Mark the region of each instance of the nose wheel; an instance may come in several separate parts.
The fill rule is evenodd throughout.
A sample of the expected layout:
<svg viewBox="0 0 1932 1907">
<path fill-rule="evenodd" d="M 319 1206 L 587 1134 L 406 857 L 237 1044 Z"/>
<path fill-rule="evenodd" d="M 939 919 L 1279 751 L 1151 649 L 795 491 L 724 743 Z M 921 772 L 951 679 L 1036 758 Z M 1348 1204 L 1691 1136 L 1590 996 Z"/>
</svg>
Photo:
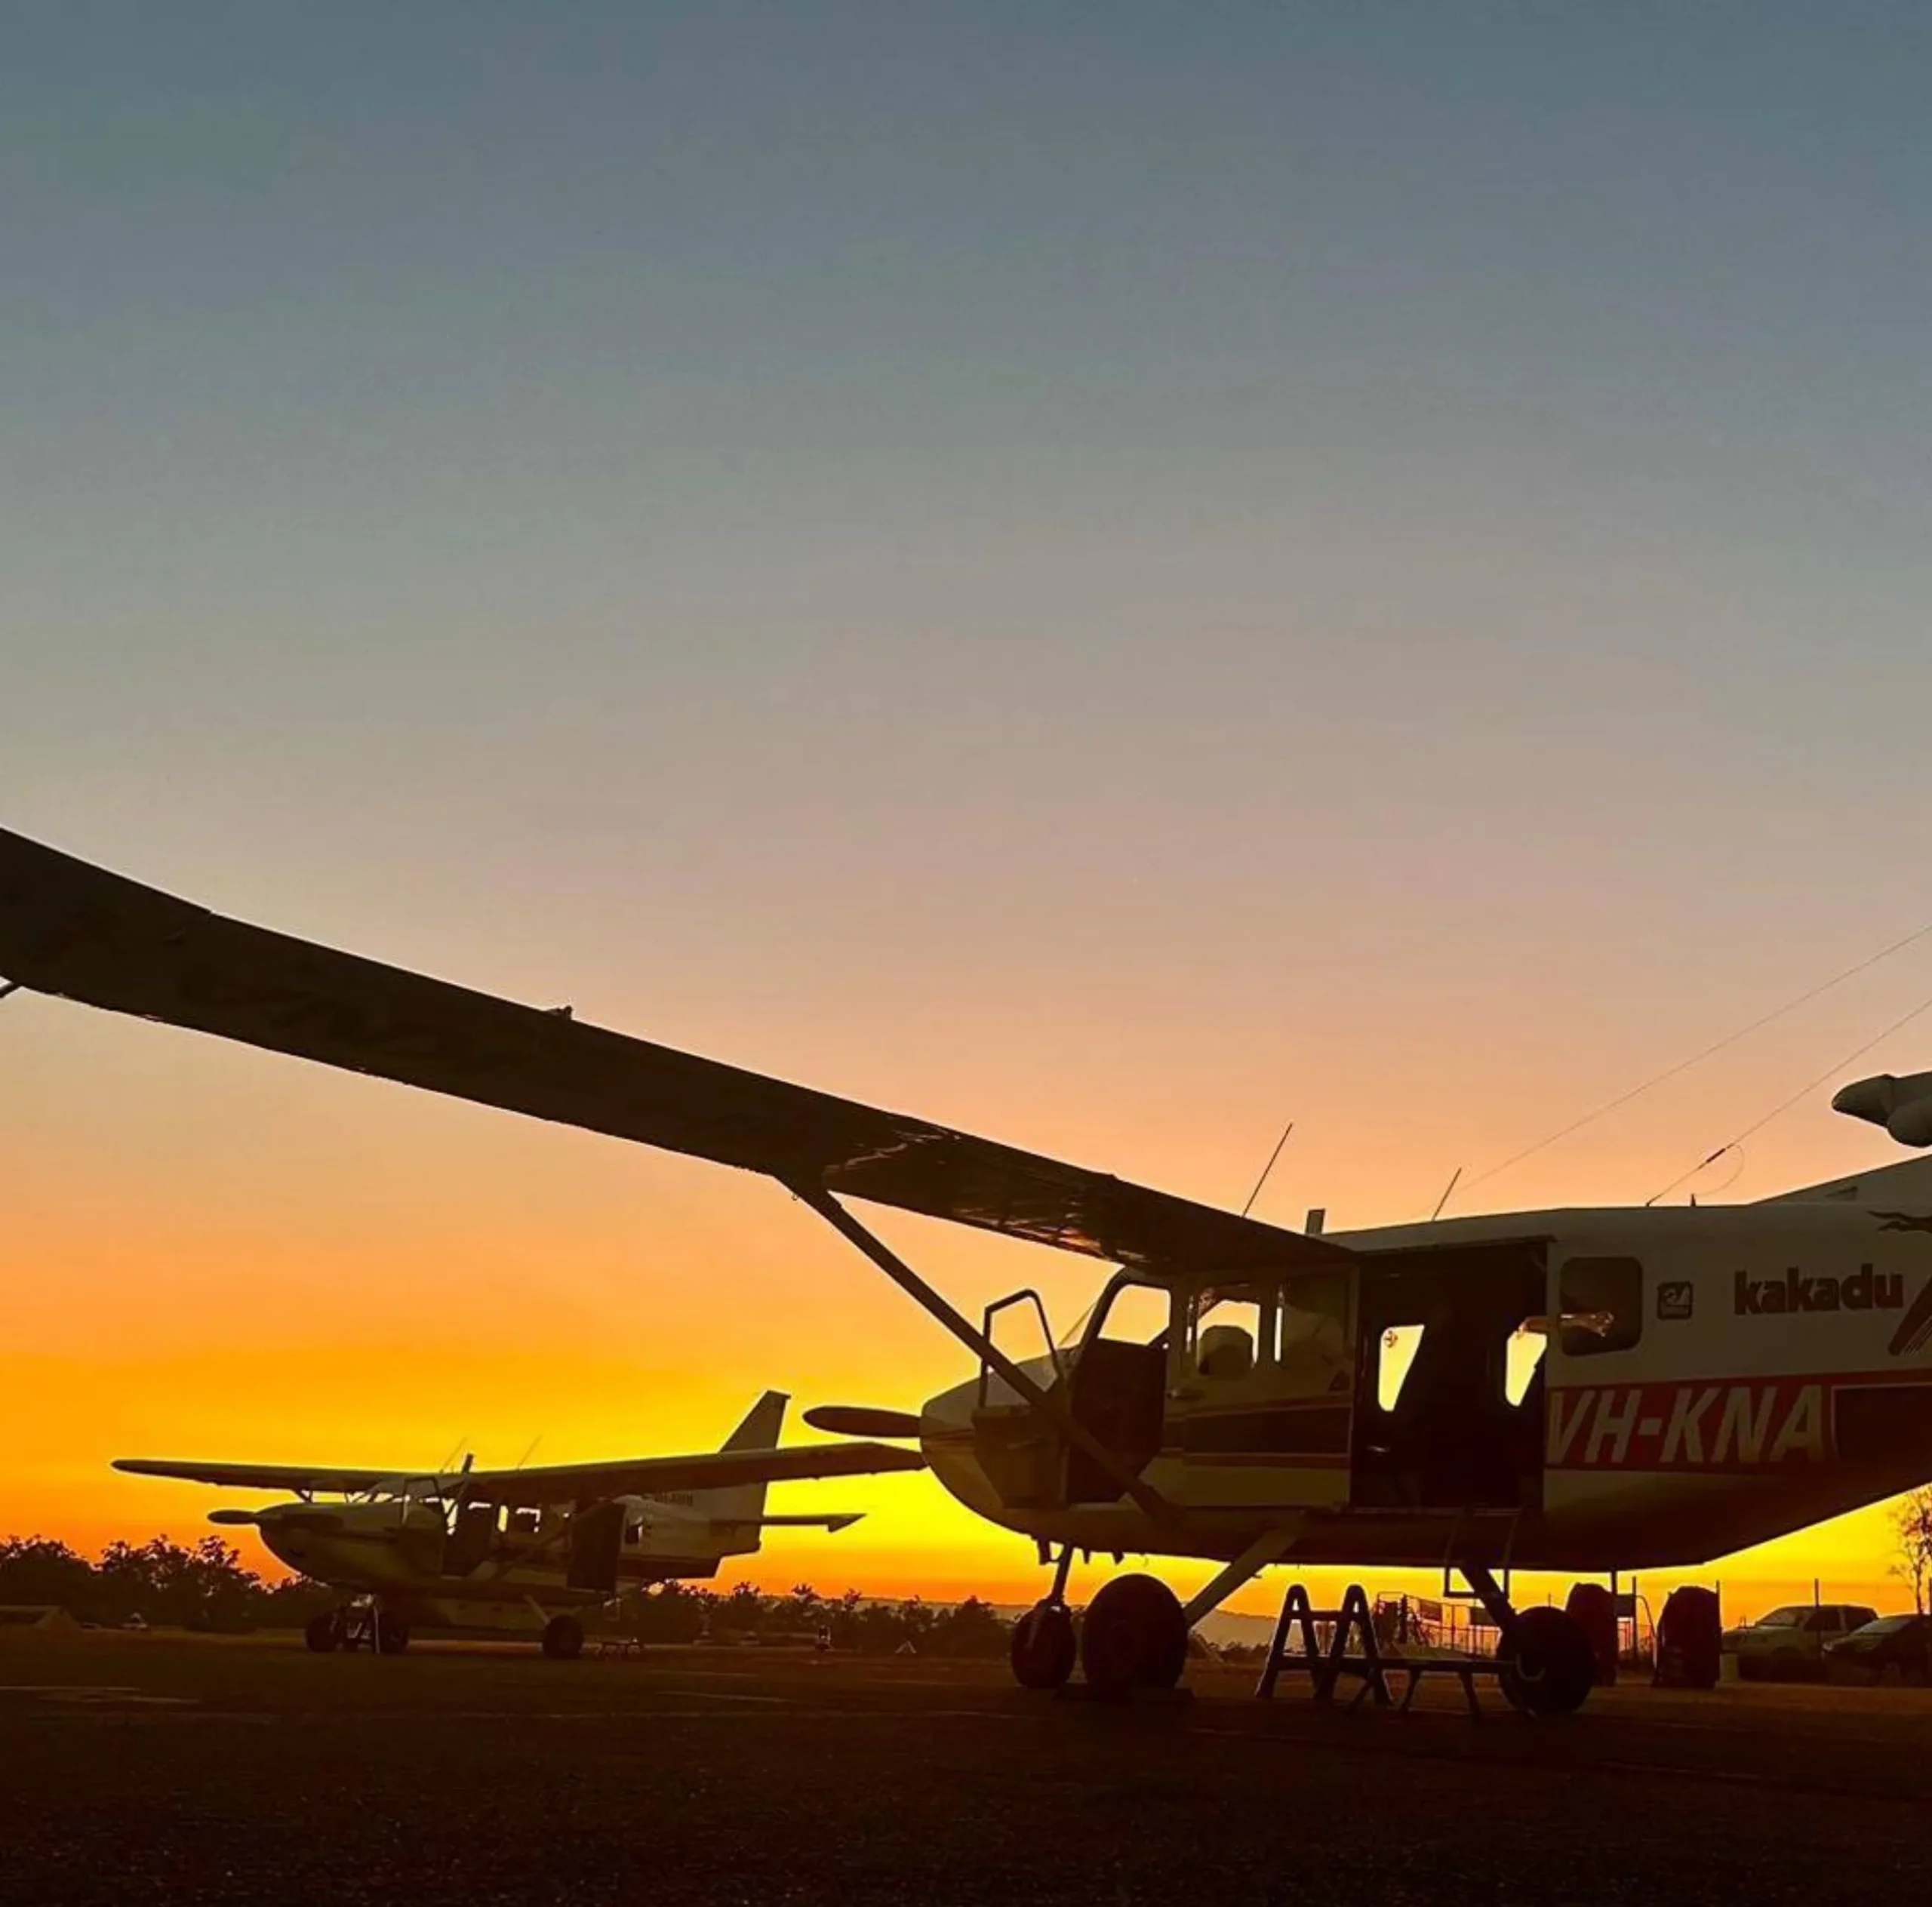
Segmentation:
<svg viewBox="0 0 1932 1907">
<path fill-rule="evenodd" d="M 1067 1682 L 1076 1661 L 1077 1646 L 1072 1616 L 1064 1604 L 1043 1600 L 1019 1619 L 1014 1628 L 1010 1655 L 1014 1675 L 1022 1687 L 1037 1690 L 1055 1690 Z"/>
</svg>

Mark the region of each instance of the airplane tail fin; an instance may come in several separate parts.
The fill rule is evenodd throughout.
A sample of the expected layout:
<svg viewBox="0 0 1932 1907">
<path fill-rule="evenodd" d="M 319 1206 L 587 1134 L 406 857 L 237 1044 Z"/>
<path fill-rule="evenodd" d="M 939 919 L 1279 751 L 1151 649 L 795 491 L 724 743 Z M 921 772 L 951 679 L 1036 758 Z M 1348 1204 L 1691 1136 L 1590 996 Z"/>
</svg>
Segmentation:
<svg viewBox="0 0 1932 1907">
<path fill-rule="evenodd" d="M 738 1526 L 723 1533 L 722 1554 L 755 1553 L 760 1547 L 760 1526 L 764 1519 L 767 1485 L 761 1481 L 697 1492 L 694 1508 L 713 1523 Z M 789 1398 L 784 1392 L 766 1391 L 721 1447 L 725 1451 L 770 1450 L 777 1447 Z"/>
</svg>

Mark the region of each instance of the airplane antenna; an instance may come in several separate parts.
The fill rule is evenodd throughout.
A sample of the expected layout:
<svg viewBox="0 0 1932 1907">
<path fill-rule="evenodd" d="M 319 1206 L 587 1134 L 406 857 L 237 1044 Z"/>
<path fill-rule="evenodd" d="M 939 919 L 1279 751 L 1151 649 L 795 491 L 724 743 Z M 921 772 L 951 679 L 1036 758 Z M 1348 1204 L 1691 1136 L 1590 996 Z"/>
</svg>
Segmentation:
<svg viewBox="0 0 1932 1907">
<path fill-rule="evenodd" d="M 1932 1008 L 1932 996 L 1928 996 L 1914 1008 L 1780 1103 L 1730 1141 L 1714 1150 L 1644 1201 L 1645 1207 L 1651 1207 L 1726 1155 L 1793 1106 L 1816 1093 L 1857 1060 Z"/>
<path fill-rule="evenodd" d="M 1455 1170 L 1431 1214 L 1431 1223 L 1435 1222 L 1440 1216 L 1462 1174 L 1463 1168 L 1460 1164 Z"/>
<path fill-rule="evenodd" d="M 516 1471 L 520 1472 L 528 1463 L 542 1441 L 542 1433 L 540 1432 L 532 1441 L 514 1467 Z"/>
<path fill-rule="evenodd" d="M 1247 1216 L 1264 1187 L 1294 1128 L 1294 1122 L 1291 1118 L 1284 1127 L 1255 1185 L 1240 1210 L 1243 1218 Z"/>
</svg>

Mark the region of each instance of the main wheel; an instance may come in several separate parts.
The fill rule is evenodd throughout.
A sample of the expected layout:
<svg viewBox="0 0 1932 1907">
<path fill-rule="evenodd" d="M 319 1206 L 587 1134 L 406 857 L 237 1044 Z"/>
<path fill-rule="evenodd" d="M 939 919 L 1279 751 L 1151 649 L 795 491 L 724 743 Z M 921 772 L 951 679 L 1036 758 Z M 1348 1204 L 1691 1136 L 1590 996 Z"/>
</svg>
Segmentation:
<svg viewBox="0 0 1932 1907">
<path fill-rule="evenodd" d="M 1054 1690 L 1062 1687 L 1070 1676 L 1075 1662 L 1077 1646 L 1072 1617 L 1063 1605 L 1042 1601 L 1021 1616 L 1013 1626 L 1010 1656 L 1014 1675 L 1022 1687 L 1033 1690 Z"/>
<path fill-rule="evenodd" d="M 543 1633 L 541 1646 L 544 1655 L 554 1659 L 571 1659 L 580 1656 L 584 1645 L 584 1631 L 577 1619 L 568 1614 L 559 1614 L 549 1619 Z"/>
<path fill-rule="evenodd" d="M 339 1610 L 331 1608 L 312 1616 L 304 1627 L 306 1647 L 312 1652 L 329 1653 L 335 1651 L 340 1644 L 340 1617 Z"/>
<path fill-rule="evenodd" d="M 379 1613 L 373 1618 L 377 1650 L 383 1654 L 398 1655 L 406 1651 L 409 1644 L 410 1633 L 406 1624 L 385 1613 Z"/>
<path fill-rule="evenodd" d="M 1102 1588 L 1085 1613 L 1080 1631 L 1080 1655 L 1087 1684 L 1099 1694 L 1121 1695 L 1136 1687 L 1168 1688 L 1177 1684 L 1185 1665 L 1188 1633 L 1180 1604 L 1167 1585 L 1149 1576 L 1133 1575 L 1115 1578 Z"/>
<path fill-rule="evenodd" d="M 1500 1682 L 1506 1699 L 1524 1712 L 1537 1715 L 1567 1715 L 1582 1706 L 1595 1681 L 1595 1656 L 1589 1637 L 1580 1625 L 1564 1611 L 1546 1605 L 1522 1612 L 1504 1635 L 1498 1652 L 1501 1669 Z"/>
</svg>

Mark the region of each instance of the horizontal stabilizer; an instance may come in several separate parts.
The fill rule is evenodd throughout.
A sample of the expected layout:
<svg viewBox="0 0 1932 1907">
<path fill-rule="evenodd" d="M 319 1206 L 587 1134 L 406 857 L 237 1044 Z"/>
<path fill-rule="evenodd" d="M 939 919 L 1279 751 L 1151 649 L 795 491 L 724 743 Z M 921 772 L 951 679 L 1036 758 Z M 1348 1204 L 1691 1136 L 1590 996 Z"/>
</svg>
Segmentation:
<svg viewBox="0 0 1932 1907">
<path fill-rule="evenodd" d="M 776 1527 L 818 1527 L 835 1533 L 849 1527 L 863 1518 L 862 1512 L 825 1515 L 766 1515 L 752 1518 L 713 1519 L 728 1528 L 764 1529 Z"/>
<path fill-rule="evenodd" d="M 834 1434 L 872 1438 L 917 1438 L 920 1435 L 920 1419 L 915 1413 L 869 1407 L 825 1405 L 807 1410 L 804 1419 L 811 1427 Z"/>
</svg>

